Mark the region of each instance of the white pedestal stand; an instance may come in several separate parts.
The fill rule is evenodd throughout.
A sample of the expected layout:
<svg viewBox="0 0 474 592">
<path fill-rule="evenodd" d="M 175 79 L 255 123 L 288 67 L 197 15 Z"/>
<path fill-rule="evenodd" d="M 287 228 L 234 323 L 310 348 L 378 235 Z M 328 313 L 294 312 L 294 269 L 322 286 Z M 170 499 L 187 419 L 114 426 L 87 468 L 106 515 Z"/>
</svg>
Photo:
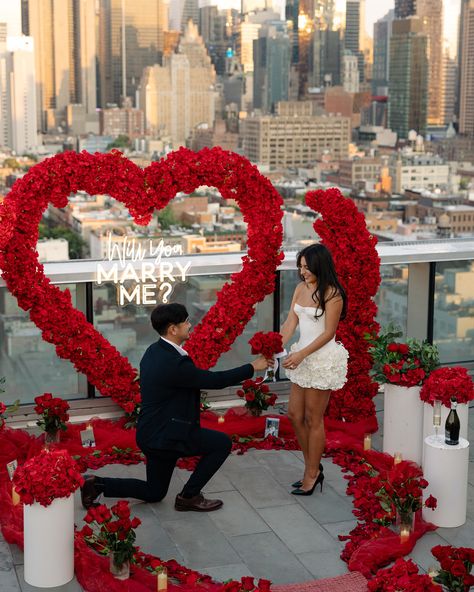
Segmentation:
<svg viewBox="0 0 474 592">
<path fill-rule="evenodd" d="M 423 441 L 430 435 L 435 435 L 435 429 L 433 426 L 433 406 L 424 402 L 423 405 L 424 409 L 423 426 Z M 468 429 L 468 421 L 469 415 L 468 404 L 457 404 L 457 411 L 460 421 L 460 437 L 467 439 Z M 450 409 L 441 404 L 441 426 L 438 430 L 438 434 L 444 433 L 444 428 L 447 417 L 449 413 Z"/>
<path fill-rule="evenodd" d="M 30 505 L 24 505 L 24 579 L 30 585 L 42 588 L 54 587 L 64 585 L 74 577 L 74 495 L 68 497 L 56 499 L 49 506 L 45 507 L 37 503 Z"/>
<path fill-rule="evenodd" d="M 424 507 L 422 513 L 423 519 L 440 527 L 457 527 L 462 525 L 466 522 L 469 451 L 469 442 L 461 437 L 458 446 L 445 445 L 444 436 L 431 436 L 427 437 L 424 442 L 424 478 L 429 482 L 429 486 L 423 491 L 423 501 L 431 494 L 437 499 L 437 507 L 434 511 Z"/>
<path fill-rule="evenodd" d="M 420 387 L 402 387 L 386 383 L 384 390 L 384 410 L 383 433 L 383 451 L 392 455 L 396 452 L 401 452 L 404 460 L 410 460 L 421 465 L 422 455 L 423 403 L 419 397 Z"/>
</svg>

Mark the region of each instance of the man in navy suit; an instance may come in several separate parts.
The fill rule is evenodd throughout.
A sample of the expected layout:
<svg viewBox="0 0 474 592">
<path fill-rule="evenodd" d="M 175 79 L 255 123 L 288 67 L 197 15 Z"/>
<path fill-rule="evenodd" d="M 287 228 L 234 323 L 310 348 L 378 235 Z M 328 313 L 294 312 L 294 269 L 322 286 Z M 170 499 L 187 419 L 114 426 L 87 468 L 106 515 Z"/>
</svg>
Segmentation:
<svg viewBox="0 0 474 592">
<path fill-rule="evenodd" d="M 146 456 L 147 463 L 146 468 L 147 480 L 87 476 L 81 491 L 82 502 L 85 508 L 93 506 L 97 497 L 102 493 L 107 497 L 132 497 L 149 502 L 161 501 L 167 493 L 174 468 L 178 459 L 187 456 L 201 456 L 200 460 L 180 494 L 176 496 L 175 509 L 179 511 L 211 511 L 219 509 L 224 503 L 220 500 L 205 499 L 201 491 L 223 463 L 231 451 L 231 440 L 226 434 L 200 427 L 200 389 L 218 389 L 234 385 L 252 377 L 255 371 L 266 369 L 273 362 L 260 357 L 249 363 L 230 370 L 215 372 L 199 369 L 181 346 L 189 336 L 191 324 L 185 307 L 178 303 L 158 305 L 151 314 L 152 325 L 161 337 L 147 349 L 140 363 L 140 380 L 142 404 L 137 424 L 137 444 Z"/>
</svg>

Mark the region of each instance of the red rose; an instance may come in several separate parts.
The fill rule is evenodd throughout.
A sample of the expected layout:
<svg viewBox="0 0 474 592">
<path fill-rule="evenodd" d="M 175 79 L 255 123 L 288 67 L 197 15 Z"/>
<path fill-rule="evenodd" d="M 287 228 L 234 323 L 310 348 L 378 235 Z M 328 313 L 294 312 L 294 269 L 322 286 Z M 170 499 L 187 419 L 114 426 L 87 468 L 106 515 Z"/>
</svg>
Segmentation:
<svg viewBox="0 0 474 592">
<path fill-rule="evenodd" d="M 406 344 L 398 344 L 398 352 L 403 355 L 408 355 L 410 350 L 409 351 L 409 346 Z"/>
<path fill-rule="evenodd" d="M 241 578 L 241 582 L 243 590 L 248 591 L 252 591 L 254 588 L 254 577 L 245 576 Z"/>
<path fill-rule="evenodd" d="M 387 351 L 392 352 L 398 352 L 398 344 L 394 342 L 391 343 L 387 345 Z"/>
<path fill-rule="evenodd" d="M 245 397 L 246 401 L 251 402 L 255 400 L 255 395 L 254 393 L 250 391 L 245 394 Z"/>
<path fill-rule="evenodd" d="M 450 570 L 453 575 L 460 578 L 465 576 L 467 572 L 466 567 L 462 561 L 458 560 L 454 561 Z"/>
<path fill-rule="evenodd" d="M 425 502 L 425 506 L 428 508 L 432 509 L 436 509 L 437 505 L 437 499 L 432 495 L 430 495 Z"/>
<path fill-rule="evenodd" d="M 271 592 L 271 581 L 266 579 L 259 579 L 258 582 L 258 588 L 259 592 Z"/>
</svg>

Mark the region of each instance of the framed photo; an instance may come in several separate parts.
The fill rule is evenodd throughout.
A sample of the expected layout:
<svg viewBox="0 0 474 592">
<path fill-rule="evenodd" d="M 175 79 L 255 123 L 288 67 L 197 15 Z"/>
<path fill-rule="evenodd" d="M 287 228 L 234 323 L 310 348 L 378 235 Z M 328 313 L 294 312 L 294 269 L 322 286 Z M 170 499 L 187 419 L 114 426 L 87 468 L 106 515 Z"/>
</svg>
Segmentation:
<svg viewBox="0 0 474 592">
<path fill-rule="evenodd" d="M 265 438 L 270 435 L 274 437 L 278 437 L 280 420 L 277 418 L 266 418 L 265 431 L 264 436 Z"/>
<path fill-rule="evenodd" d="M 15 472 L 17 468 L 18 464 L 17 459 L 16 459 L 6 464 L 8 465 L 6 465 L 7 470 L 10 480 L 12 480 Z"/>
<path fill-rule="evenodd" d="M 82 445 L 84 447 L 95 447 L 96 445 L 93 427 L 89 425 L 86 429 L 81 431 L 80 433 Z"/>
</svg>

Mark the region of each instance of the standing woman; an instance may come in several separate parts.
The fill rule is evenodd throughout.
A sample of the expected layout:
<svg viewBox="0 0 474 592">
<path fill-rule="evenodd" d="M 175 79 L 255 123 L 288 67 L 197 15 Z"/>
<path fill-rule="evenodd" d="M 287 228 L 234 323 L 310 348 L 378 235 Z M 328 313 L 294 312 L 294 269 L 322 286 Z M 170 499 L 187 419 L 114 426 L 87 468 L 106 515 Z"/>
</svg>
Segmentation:
<svg viewBox="0 0 474 592">
<path fill-rule="evenodd" d="M 291 382 L 291 388 L 288 409 L 288 414 L 304 456 L 305 468 L 303 479 L 292 484 L 295 489 L 290 493 L 297 495 L 311 495 L 318 484 L 322 487 L 324 478 L 323 468 L 320 463 L 325 444 L 324 415 L 332 391 L 342 388 L 346 381 L 348 352 L 340 343 L 334 340 L 339 321 L 345 317 L 347 305 L 346 294 L 338 280 L 332 257 L 328 249 L 323 244 L 313 244 L 304 248 L 297 256 L 297 265 L 301 280 L 294 293 L 288 316 L 281 329 L 283 344 L 287 343 L 299 325 L 299 341 L 291 346 L 290 353 L 283 363 L 287 376 Z"/>
</svg>

